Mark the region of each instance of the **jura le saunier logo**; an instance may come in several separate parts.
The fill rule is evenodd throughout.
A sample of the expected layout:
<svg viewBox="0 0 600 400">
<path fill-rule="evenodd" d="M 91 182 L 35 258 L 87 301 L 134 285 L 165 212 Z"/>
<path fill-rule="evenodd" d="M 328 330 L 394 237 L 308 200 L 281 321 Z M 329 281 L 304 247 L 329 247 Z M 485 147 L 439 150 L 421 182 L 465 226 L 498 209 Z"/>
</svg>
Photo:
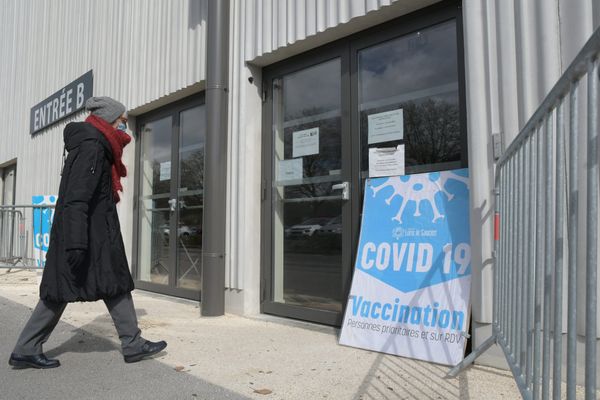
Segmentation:
<svg viewBox="0 0 600 400">
<path fill-rule="evenodd" d="M 377 214 L 376 222 L 368 226 L 359 256 L 358 263 L 361 269 L 405 292 L 411 291 L 460 277 L 470 273 L 470 263 L 471 255 L 469 242 L 468 197 L 468 189 L 469 181 L 466 170 L 447 171 L 406 176 L 375 179 L 371 182 L 372 196 L 366 202 Z M 402 278 L 398 280 L 398 274 L 402 274 Z"/>
</svg>

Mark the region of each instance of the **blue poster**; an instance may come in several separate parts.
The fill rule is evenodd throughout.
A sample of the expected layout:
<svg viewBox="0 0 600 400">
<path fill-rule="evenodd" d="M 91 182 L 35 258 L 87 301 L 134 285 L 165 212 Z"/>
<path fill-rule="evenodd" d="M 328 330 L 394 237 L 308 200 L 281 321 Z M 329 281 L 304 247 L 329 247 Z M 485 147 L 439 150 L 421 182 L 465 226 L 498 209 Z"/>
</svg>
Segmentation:
<svg viewBox="0 0 600 400">
<path fill-rule="evenodd" d="M 458 170 L 371 179 L 367 180 L 364 197 L 362 225 L 352 285 L 344 318 L 340 340 L 342 344 L 450 365 L 454 365 L 462 360 L 468 326 L 470 292 L 471 262 L 469 211 L 469 181 L 467 168 Z"/>
<path fill-rule="evenodd" d="M 49 246 L 51 227 L 54 215 L 54 208 L 33 208 L 33 237 L 34 259 L 35 257 L 37 267 L 43 267 L 45 263 L 45 257 Z M 36 196 L 32 196 L 32 205 L 56 205 L 57 196 L 53 195 L 38 195 Z"/>
</svg>

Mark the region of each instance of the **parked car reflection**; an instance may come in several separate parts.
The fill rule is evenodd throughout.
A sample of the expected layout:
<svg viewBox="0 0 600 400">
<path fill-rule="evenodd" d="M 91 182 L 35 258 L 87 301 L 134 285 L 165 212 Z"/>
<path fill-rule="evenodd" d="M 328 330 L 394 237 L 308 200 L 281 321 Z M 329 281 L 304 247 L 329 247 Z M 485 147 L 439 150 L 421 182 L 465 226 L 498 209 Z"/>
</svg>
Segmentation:
<svg viewBox="0 0 600 400">
<path fill-rule="evenodd" d="M 183 224 L 179 224 L 177 232 L 179 237 L 187 238 L 201 233 L 201 227 L 191 226 Z M 170 226 L 166 224 L 160 226 L 160 228 L 163 235 L 168 236 L 170 233 Z"/>
<path fill-rule="evenodd" d="M 329 220 L 325 225 L 320 228 L 316 230 L 315 235 L 321 236 L 321 237 L 337 236 L 342 234 L 342 219 L 341 215 Z"/>
<path fill-rule="evenodd" d="M 303 238 L 312 237 L 315 232 L 319 229 L 326 225 L 329 220 L 330 222 L 331 217 L 318 217 L 316 218 L 311 218 L 306 220 L 301 223 L 297 224 L 285 229 L 285 237 L 289 239 L 299 238 Z"/>
</svg>

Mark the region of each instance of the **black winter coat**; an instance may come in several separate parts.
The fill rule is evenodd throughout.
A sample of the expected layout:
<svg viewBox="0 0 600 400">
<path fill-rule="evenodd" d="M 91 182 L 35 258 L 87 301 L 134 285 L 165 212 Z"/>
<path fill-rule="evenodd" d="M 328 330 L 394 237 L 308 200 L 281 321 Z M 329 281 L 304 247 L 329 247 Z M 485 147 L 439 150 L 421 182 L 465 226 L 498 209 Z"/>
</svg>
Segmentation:
<svg viewBox="0 0 600 400">
<path fill-rule="evenodd" d="M 132 291 L 134 286 L 127 262 L 119 221 L 112 193 L 111 168 L 113 157 L 110 145 L 102 133 L 88 122 L 69 123 L 64 129 L 64 140 L 68 156 L 65 161 L 63 170 L 40 291 L 40 299 L 57 302 L 94 301 L 108 298 Z M 86 249 L 86 255 L 82 264 L 74 268 L 67 264 L 67 253 L 69 249 Z"/>
</svg>

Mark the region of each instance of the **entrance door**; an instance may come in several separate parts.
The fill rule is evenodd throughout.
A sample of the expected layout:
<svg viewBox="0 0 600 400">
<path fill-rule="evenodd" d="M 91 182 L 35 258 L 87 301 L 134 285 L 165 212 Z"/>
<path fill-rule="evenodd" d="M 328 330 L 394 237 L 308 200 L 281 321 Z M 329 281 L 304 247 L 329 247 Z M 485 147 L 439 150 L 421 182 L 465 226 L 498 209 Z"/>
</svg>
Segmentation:
<svg viewBox="0 0 600 400">
<path fill-rule="evenodd" d="M 270 102 L 266 117 L 271 127 L 264 151 L 270 156 L 264 170 L 269 172 L 266 191 L 269 208 L 265 224 L 268 245 L 263 254 L 269 269 L 266 273 L 268 298 L 263 304 L 263 311 L 332 324 L 337 323 L 342 307 L 345 285 L 349 272 L 350 217 L 349 130 L 343 114 L 344 104 L 348 98 L 342 72 L 347 66 L 347 59 L 339 47 L 326 48 L 309 63 L 291 68 L 284 67 L 267 75 Z"/>
<path fill-rule="evenodd" d="M 4 238 L 4 240 L 0 240 L 0 258 L 15 255 L 12 253 L 13 247 L 15 225 L 15 213 L 10 210 L 5 210 L 4 212 L 0 211 L 0 239 Z M 2 190 L 0 193 L 0 205 L 14 205 L 15 195 L 16 169 L 16 164 L 0 169 L 1 186 Z"/>
<path fill-rule="evenodd" d="M 13 205 L 14 203 L 15 192 L 16 172 L 16 164 L 5 167 L 0 171 L 2 180 L 2 193 L 0 197 L 1 202 L 0 204 L 5 205 Z"/>
<path fill-rule="evenodd" d="M 137 182 L 138 202 L 136 287 L 159 292 L 199 300 L 201 284 L 203 187 L 204 168 L 205 110 L 203 99 L 181 101 L 168 107 L 138 118 L 139 132 Z"/>
<path fill-rule="evenodd" d="M 335 325 L 340 323 L 351 280 L 356 245 L 358 241 L 365 180 L 369 177 L 369 148 L 405 148 L 405 174 L 437 171 L 467 167 L 467 156 L 462 65 L 460 10 L 456 4 L 441 4 L 374 28 L 266 68 L 263 72 L 266 100 L 263 110 L 263 194 L 263 312 Z M 395 115 L 392 127 L 379 122 L 390 115 Z M 397 129 L 399 117 L 403 128 Z"/>
</svg>

